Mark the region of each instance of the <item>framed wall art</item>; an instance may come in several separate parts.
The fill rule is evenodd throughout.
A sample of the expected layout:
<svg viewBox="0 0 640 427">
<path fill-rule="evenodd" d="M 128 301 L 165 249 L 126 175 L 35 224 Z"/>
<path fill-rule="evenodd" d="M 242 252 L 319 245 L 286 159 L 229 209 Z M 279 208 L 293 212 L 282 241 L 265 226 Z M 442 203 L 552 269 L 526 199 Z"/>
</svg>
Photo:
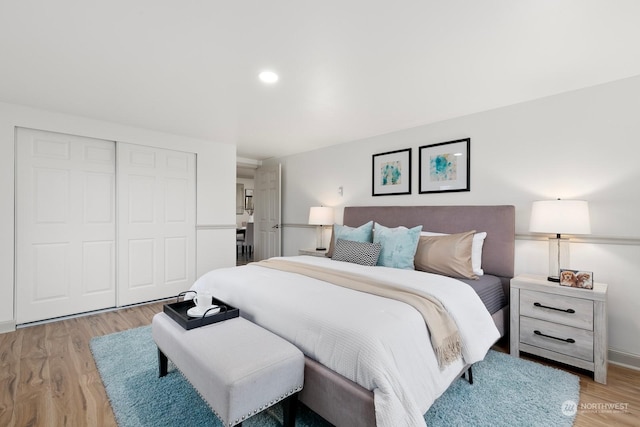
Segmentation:
<svg viewBox="0 0 640 427">
<path fill-rule="evenodd" d="M 393 195 L 411 194 L 411 148 L 406 149 L 377 154 L 372 155 L 372 196 Z"/>
<path fill-rule="evenodd" d="M 419 193 L 429 193 L 452 192 L 470 191 L 470 138 L 463 139 L 422 146 L 419 149 Z"/>
</svg>

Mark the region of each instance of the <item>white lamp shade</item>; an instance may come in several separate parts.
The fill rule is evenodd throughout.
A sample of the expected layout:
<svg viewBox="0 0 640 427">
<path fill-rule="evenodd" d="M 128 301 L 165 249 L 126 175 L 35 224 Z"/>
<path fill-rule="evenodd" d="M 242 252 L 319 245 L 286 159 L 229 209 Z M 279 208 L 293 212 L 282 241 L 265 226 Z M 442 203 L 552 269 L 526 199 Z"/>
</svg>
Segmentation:
<svg viewBox="0 0 640 427">
<path fill-rule="evenodd" d="M 329 207 L 311 207 L 310 210 L 308 223 L 311 225 L 328 225 L 333 224 L 334 218 L 334 213 L 333 208 Z"/>
<path fill-rule="evenodd" d="M 562 234 L 591 234 L 589 210 L 587 201 L 577 200 L 551 200 L 549 201 L 537 201 L 533 202 L 529 228 L 530 232 Z"/>
</svg>

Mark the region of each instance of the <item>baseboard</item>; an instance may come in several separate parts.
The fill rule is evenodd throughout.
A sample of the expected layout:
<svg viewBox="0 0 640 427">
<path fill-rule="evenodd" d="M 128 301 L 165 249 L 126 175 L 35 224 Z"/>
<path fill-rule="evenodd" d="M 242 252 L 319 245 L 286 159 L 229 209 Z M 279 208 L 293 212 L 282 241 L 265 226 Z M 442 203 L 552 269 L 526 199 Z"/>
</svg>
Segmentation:
<svg viewBox="0 0 640 427">
<path fill-rule="evenodd" d="M 16 330 L 16 323 L 13 321 L 10 321 L 6 322 L 0 322 L 0 333 L 5 333 L 12 332 Z"/>
<path fill-rule="evenodd" d="M 615 350 L 609 349 L 608 353 L 609 361 L 610 363 L 637 370 L 640 370 L 640 355 L 631 354 Z"/>
</svg>

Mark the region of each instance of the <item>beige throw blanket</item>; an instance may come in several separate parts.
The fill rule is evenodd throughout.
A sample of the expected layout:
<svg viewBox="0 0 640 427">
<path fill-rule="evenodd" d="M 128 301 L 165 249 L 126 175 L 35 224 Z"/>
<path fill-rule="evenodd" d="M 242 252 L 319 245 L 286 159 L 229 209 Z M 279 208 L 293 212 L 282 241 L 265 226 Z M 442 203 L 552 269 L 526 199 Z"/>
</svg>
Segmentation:
<svg viewBox="0 0 640 427">
<path fill-rule="evenodd" d="M 312 265 L 303 265 L 295 262 L 279 259 L 270 259 L 254 263 L 255 265 L 299 274 L 347 288 L 401 301 L 413 306 L 421 313 L 430 332 L 432 344 L 440 367 L 444 367 L 461 357 L 461 339 L 456 325 L 442 305 L 440 301 L 425 292 L 407 289 L 390 282 L 374 279 L 356 274 Z"/>
</svg>

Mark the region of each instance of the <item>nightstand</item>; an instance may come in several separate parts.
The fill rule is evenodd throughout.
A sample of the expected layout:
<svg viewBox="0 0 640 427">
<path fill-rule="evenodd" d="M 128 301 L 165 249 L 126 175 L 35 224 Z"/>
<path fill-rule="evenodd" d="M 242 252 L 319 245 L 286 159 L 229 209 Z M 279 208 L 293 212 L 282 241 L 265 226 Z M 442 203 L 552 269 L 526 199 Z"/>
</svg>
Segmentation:
<svg viewBox="0 0 640 427">
<path fill-rule="evenodd" d="M 323 257 L 327 254 L 327 250 L 307 249 L 299 249 L 299 255 L 308 255 L 312 256 Z"/>
<path fill-rule="evenodd" d="M 593 290 L 567 287 L 547 281 L 545 277 L 530 275 L 519 275 L 511 280 L 510 295 L 510 354 L 519 358 L 520 351 L 536 355 L 594 372 L 594 381 L 606 384 L 608 360 L 607 350 L 607 284 L 595 283 Z"/>
</svg>

